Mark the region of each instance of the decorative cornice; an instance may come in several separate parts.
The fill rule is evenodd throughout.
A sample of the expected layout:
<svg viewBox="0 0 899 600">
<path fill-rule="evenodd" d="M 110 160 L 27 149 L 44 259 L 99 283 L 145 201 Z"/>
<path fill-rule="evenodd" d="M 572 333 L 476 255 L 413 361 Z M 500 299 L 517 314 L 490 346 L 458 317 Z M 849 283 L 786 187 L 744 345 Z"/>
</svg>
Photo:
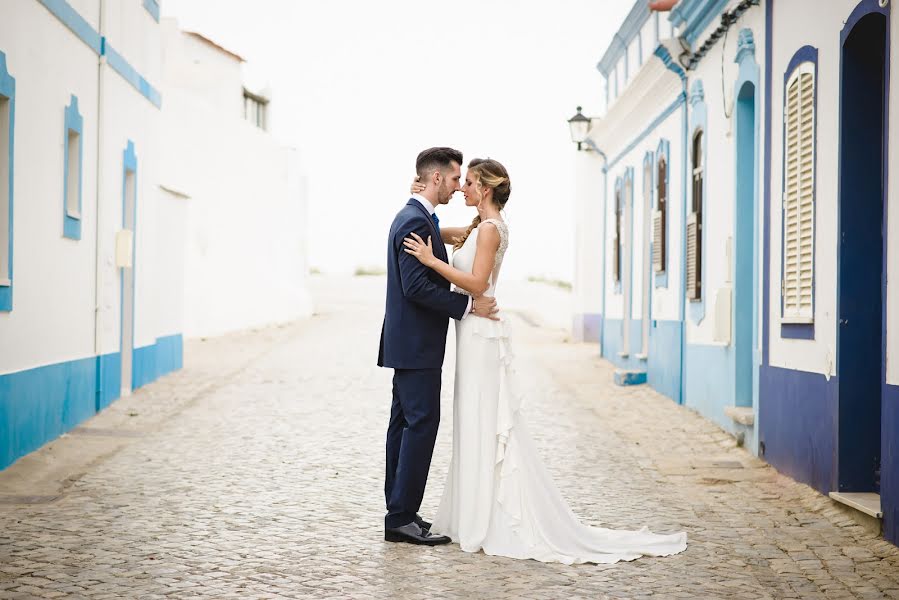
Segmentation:
<svg viewBox="0 0 899 600">
<path fill-rule="evenodd" d="M 704 90 L 703 85 L 701 80 L 697 79 L 693 83 L 690 89 L 689 100 L 690 106 L 695 107 L 699 103 L 705 102 L 704 94 Z"/>
<path fill-rule="evenodd" d="M 597 68 L 603 76 L 607 77 L 622 56 L 626 53 L 628 45 L 637 37 L 643 26 L 649 19 L 650 13 L 647 0 L 636 0 L 633 6 L 598 64 Z"/>
<path fill-rule="evenodd" d="M 675 73 L 682 81 L 686 81 L 686 75 L 682 67 L 676 63 L 668 50 L 665 46 L 660 44 L 654 51 L 654 55 L 660 59 L 667 69 Z"/>
<path fill-rule="evenodd" d="M 755 54 L 755 46 L 753 33 L 750 29 L 744 28 L 739 32 L 738 47 L 734 62 L 739 63 L 748 58 L 754 60 Z"/>
</svg>

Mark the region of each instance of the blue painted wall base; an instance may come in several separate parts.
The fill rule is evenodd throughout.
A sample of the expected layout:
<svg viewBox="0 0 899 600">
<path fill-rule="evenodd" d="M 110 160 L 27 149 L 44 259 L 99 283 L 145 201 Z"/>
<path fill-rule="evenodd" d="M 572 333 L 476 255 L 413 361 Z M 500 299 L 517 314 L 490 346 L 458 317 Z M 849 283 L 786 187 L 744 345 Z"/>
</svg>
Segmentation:
<svg viewBox="0 0 899 600">
<path fill-rule="evenodd" d="M 881 462 L 881 503 L 884 516 L 883 522 L 884 538 L 899 546 L 899 386 L 889 385 L 884 385 L 882 412 L 882 455 Z"/>
<path fill-rule="evenodd" d="M 107 406 L 120 395 L 121 359 L 119 352 L 49 365 L 0 376 L 0 471 L 18 459 L 73 428 Z M 155 345 L 134 349 L 135 387 L 139 387 L 167 373 L 182 368 L 183 346 L 181 334 L 158 339 Z"/>
<path fill-rule="evenodd" d="M 684 403 L 695 409 L 703 416 L 713 421 L 731 434 L 736 432 L 732 419 L 724 414 L 725 407 L 734 406 L 734 359 L 733 346 L 725 346 L 694 344 L 687 343 L 685 350 Z"/>
<path fill-rule="evenodd" d="M 621 369 L 646 373 L 646 381 L 653 389 L 677 402 L 680 402 L 680 355 L 682 326 L 679 321 L 652 320 L 650 327 L 649 350 L 646 360 L 638 359 L 634 353 L 640 351 L 639 347 L 642 343 L 642 320 L 631 321 L 630 332 L 632 349 L 628 357 L 621 357 L 623 323 L 622 319 L 604 319 L 602 323 L 602 356 Z M 639 348 L 634 350 L 635 343 Z"/>
</svg>

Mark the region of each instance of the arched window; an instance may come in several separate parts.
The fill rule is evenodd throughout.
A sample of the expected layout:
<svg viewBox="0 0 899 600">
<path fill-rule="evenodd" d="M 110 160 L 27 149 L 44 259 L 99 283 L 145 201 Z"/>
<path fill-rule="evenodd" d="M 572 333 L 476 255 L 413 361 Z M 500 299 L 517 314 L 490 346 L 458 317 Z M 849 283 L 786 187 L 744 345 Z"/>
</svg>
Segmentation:
<svg viewBox="0 0 899 600">
<path fill-rule="evenodd" d="M 693 136 L 692 153 L 693 170 L 692 175 L 692 201 L 691 210 L 687 220 L 687 263 L 686 267 L 687 283 L 687 297 L 692 301 L 699 301 L 702 297 L 702 284 L 701 280 L 702 266 L 702 219 L 704 170 L 702 146 L 703 142 L 703 132 L 700 128 Z"/>
<path fill-rule="evenodd" d="M 815 63 L 802 61 L 793 71 L 787 81 L 785 91 L 784 124 L 783 227 L 783 321 L 790 323 L 811 323 L 813 316 L 814 263 L 814 200 L 815 102 Z"/>
</svg>

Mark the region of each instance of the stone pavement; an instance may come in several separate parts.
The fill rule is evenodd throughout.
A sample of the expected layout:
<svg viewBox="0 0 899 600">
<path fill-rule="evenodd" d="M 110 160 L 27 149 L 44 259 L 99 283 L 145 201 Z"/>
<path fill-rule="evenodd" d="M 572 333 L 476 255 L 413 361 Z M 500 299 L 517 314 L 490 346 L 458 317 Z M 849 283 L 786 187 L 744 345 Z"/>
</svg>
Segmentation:
<svg viewBox="0 0 899 600">
<path fill-rule="evenodd" d="M 122 598 L 639 598 L 899 598 L 899 550 L 863 529 L 829 500 L 751 457 L 715 426 L 643 386 L 621 390 L 611 385 L 611 366 L 596 358 L 596 346 L 569 343 L 561 330 L 536 327 L 533 315 L 513 316 L 515 348 L 529 394 L 525 411 L 545 461 L 575 512 L 591 524 L 689 533 L 689 547 L 684 554 L 605 566 L 566 566 L 467 554 L 453 546 L 423 548 L 383 542 L 383 442 L 388 415 L 391 372 L 374 367 L 381 318 L 383 278 L 336 279 L 313 277 L 320 312 L 305 322 L 187 345 L 187 367 L 121 400 L 85 425 L 0 474 L 0 598 L 61 597 Z M 452 359 L 445 366 L 443 420 L 422 515 L 433 516 L 450 456 Z M 92 447 L 99 439 L 116 441 Z"/>
</svg>

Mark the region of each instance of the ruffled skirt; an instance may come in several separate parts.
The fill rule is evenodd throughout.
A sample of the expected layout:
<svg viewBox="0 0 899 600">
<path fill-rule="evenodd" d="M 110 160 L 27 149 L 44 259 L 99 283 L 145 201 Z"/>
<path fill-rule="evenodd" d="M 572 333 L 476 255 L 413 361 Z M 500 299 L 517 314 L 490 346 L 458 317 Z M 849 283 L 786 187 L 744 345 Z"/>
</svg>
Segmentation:
<svg viewBox="0 0 899 600">
<path fill-rule="evenodd" d="M 448 535 L 466 551 L 548 562 L 575 563 L 611 563 L 645 556 L 668 556 L 686 549 L 686 533 L 658 535 L 644 528 L 638 531 L 614 530 L 587 526 L 581 523 L 568 507 L 545 468 L 520 415 L 521 394 L 516 388 L 514 358 L 509 340 L 509 325 L 505 317 L 498 321 L 472 317 L 456 322 L 457 353 L 454 396 L 453 454 L 441 502 L 431 531 Z"/>
</svg>

